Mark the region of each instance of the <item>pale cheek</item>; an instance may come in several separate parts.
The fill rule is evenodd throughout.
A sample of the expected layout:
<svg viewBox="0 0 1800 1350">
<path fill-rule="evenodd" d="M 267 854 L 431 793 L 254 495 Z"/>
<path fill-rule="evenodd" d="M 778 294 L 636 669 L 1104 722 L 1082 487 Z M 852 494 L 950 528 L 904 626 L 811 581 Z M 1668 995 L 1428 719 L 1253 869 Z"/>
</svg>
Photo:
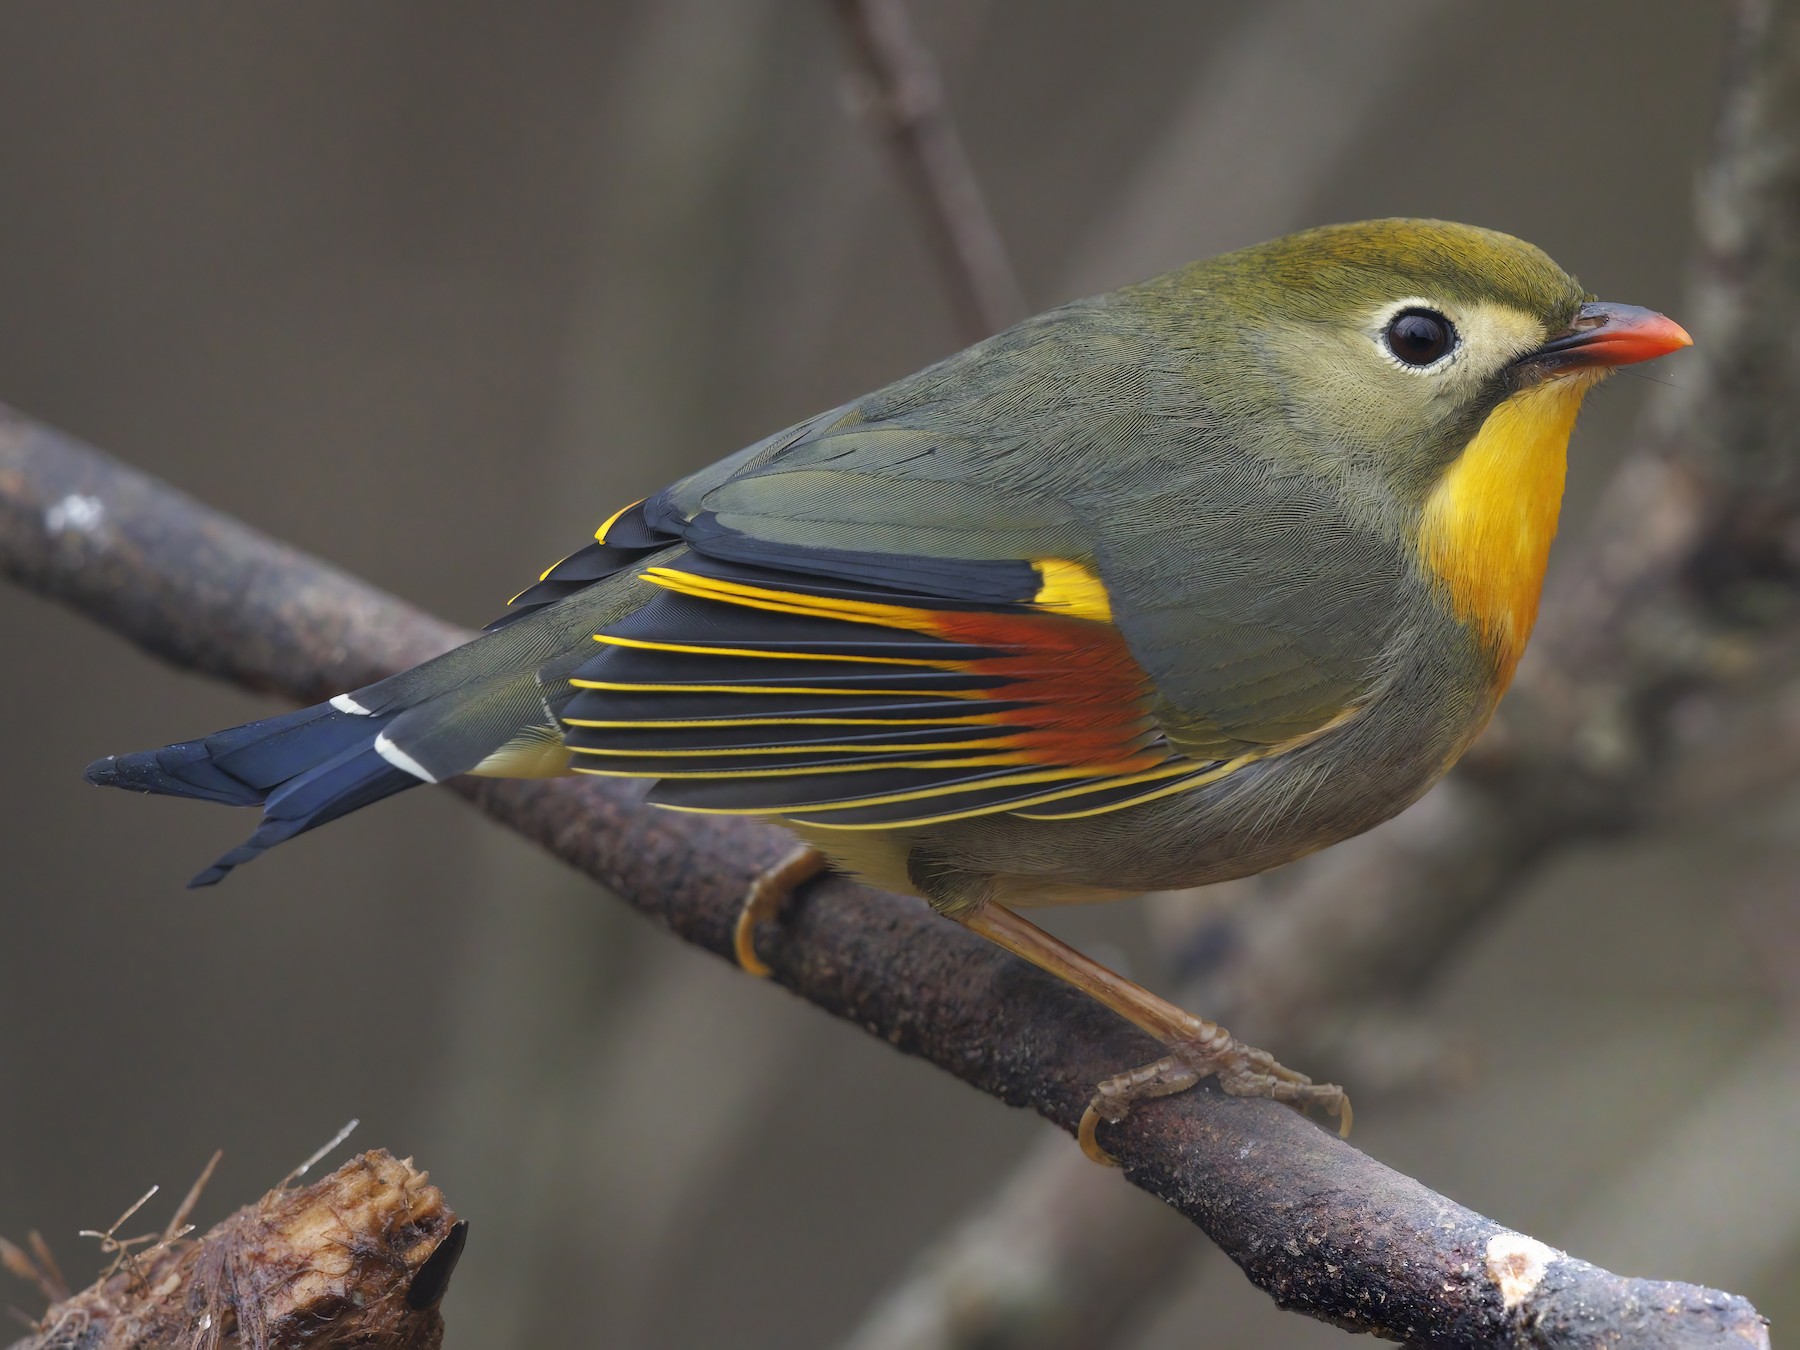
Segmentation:
<svg viewBox="0 0 1800 1350">
<path fill-rule="evenodd" d="M 1290 406 L 1294 428 L 1318 446 L 1343 446 L 1386 453 L 1403 452 L 1404 447 L 1418 444 L 1456 405 L 1454 399 L 1444 399 L 1442 387 L 1429 380 L 1392 367 L 1359 335 L 1354 344 L 1342 344 L 1316 356 L 1306 381 L 1295 380 Z"/>
</svg>

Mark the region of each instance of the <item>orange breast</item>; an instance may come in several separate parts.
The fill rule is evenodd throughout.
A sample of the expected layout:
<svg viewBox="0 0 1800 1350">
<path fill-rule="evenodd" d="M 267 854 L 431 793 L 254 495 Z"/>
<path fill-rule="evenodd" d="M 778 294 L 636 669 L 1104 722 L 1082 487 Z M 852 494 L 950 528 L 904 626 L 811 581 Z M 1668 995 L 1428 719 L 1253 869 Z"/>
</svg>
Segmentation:
<svg viewBox="0 0 1800 1350">
<path fill-rule="evenodd" d="M 1499 685 L 1509 683 L 1535 622 L 1550 547 L 1555 534 L 1565 479 L 1567 446 L 1583 397 L 1596 378 L 1575 374 L 1533 386 L 1497 406 L 1461 455 L 1446 471 L 1425 502 L 1417 545 L 1425 567 L 1443 588 L 1455 614 L 1479 633 L 1495 655 Z"/>
</svg>

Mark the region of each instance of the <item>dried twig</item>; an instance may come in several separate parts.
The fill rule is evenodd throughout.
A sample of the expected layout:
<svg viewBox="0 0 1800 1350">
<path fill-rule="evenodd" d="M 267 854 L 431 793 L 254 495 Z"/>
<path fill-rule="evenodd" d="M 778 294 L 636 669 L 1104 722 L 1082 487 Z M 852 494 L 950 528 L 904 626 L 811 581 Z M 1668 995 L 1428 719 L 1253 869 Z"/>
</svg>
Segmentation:
<svg viewBox="0 0 1800 1350">
<path fill-rule="evenodd" d="M 854 90 L 859 107 L 884 131 L 901 178 L 919 214 L 962 332 L 968 341 L 985 337 L 1025 316 L 1025 304 L 1014 270 L 946 106 L 939 77 L 930 55 L 913 34 L 902 0 L 829 0 L 851 44 L 861 78 Z"/>
<path fill-rule="evenodd" d="M 162 1242 L 172 1242 L 190 1231 L 188 1222 L 204 1191 L 210 1183 L 223 1156 L 223 1150 L 215 1150 L 172 1216 L 161 1237 Z"/>
<path fill-rule="evenodd" d="M 33 1232 L 29 1238 L 32 1251 L 28 1252 L 5 1238 L 0 1238 L 0 1265 L 17 1278 L 33 1285 L 51 1304 L 69 1298 L 70 1291 L 43 1242 L 40 1234 Z"/>
<path fill-rule="evenodd" d="M 185 1201 L 166 1234 L 129 1260 L 119 1260 L 92 1287 L 72 1296 L 64 1289 L 27 1337 L 10 1350 L 223 1350 L 227 1346 L 250 1350 L 335 1350 L 352 1346 L 378 1350 L 437 1350 L 444 1328 L 437 1310 L 467 1232 L 423 1173 L 381 1151 L 363 1154 L 308 1188 L 293 1191 L 284 1184 L 195 1240 L 179 1236 L 191 1204 Z M 194 1199 L 218 1160 L 216 1154 L 189 1198 Z M 6 1264 L 20 1274 L 12 1254 L 18 1249 L 5 1246 Z"/>
</svg>

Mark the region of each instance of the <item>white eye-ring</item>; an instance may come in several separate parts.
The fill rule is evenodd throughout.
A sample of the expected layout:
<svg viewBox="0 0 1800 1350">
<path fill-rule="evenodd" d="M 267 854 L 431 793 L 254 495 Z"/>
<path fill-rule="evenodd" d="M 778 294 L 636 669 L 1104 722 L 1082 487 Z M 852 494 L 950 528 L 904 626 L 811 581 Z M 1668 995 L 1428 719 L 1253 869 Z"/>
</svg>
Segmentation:
<svg viewBox="0 0 1800 1350">
<path fill-rule="evenodd" d="M 1421 372 L 1446 365 L 1459 349 L 1460 341 L 1456 326 L 1447 316 L 1428 302 L 1420 299 L 1400 302 L 1380 329 L 1377 341 L 1384 355 L 1396 364 L 1410 371 Z"/>
</svg>

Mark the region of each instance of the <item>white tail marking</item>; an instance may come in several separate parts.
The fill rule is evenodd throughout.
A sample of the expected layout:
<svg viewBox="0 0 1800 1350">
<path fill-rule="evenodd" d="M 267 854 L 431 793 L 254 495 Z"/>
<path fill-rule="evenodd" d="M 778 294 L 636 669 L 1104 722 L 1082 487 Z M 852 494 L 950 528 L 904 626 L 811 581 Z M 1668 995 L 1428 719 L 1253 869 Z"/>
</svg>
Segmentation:
<svg viewBox="0 0 1800 1350">
<path fill-rule="evenodd" d="M 377 735 L 374 746 L 378 754 L 391 765 L 427 783 L 437 783 L 437 779 L 404 750 L 397 745 L 383 732 Z"/>
</svg>

